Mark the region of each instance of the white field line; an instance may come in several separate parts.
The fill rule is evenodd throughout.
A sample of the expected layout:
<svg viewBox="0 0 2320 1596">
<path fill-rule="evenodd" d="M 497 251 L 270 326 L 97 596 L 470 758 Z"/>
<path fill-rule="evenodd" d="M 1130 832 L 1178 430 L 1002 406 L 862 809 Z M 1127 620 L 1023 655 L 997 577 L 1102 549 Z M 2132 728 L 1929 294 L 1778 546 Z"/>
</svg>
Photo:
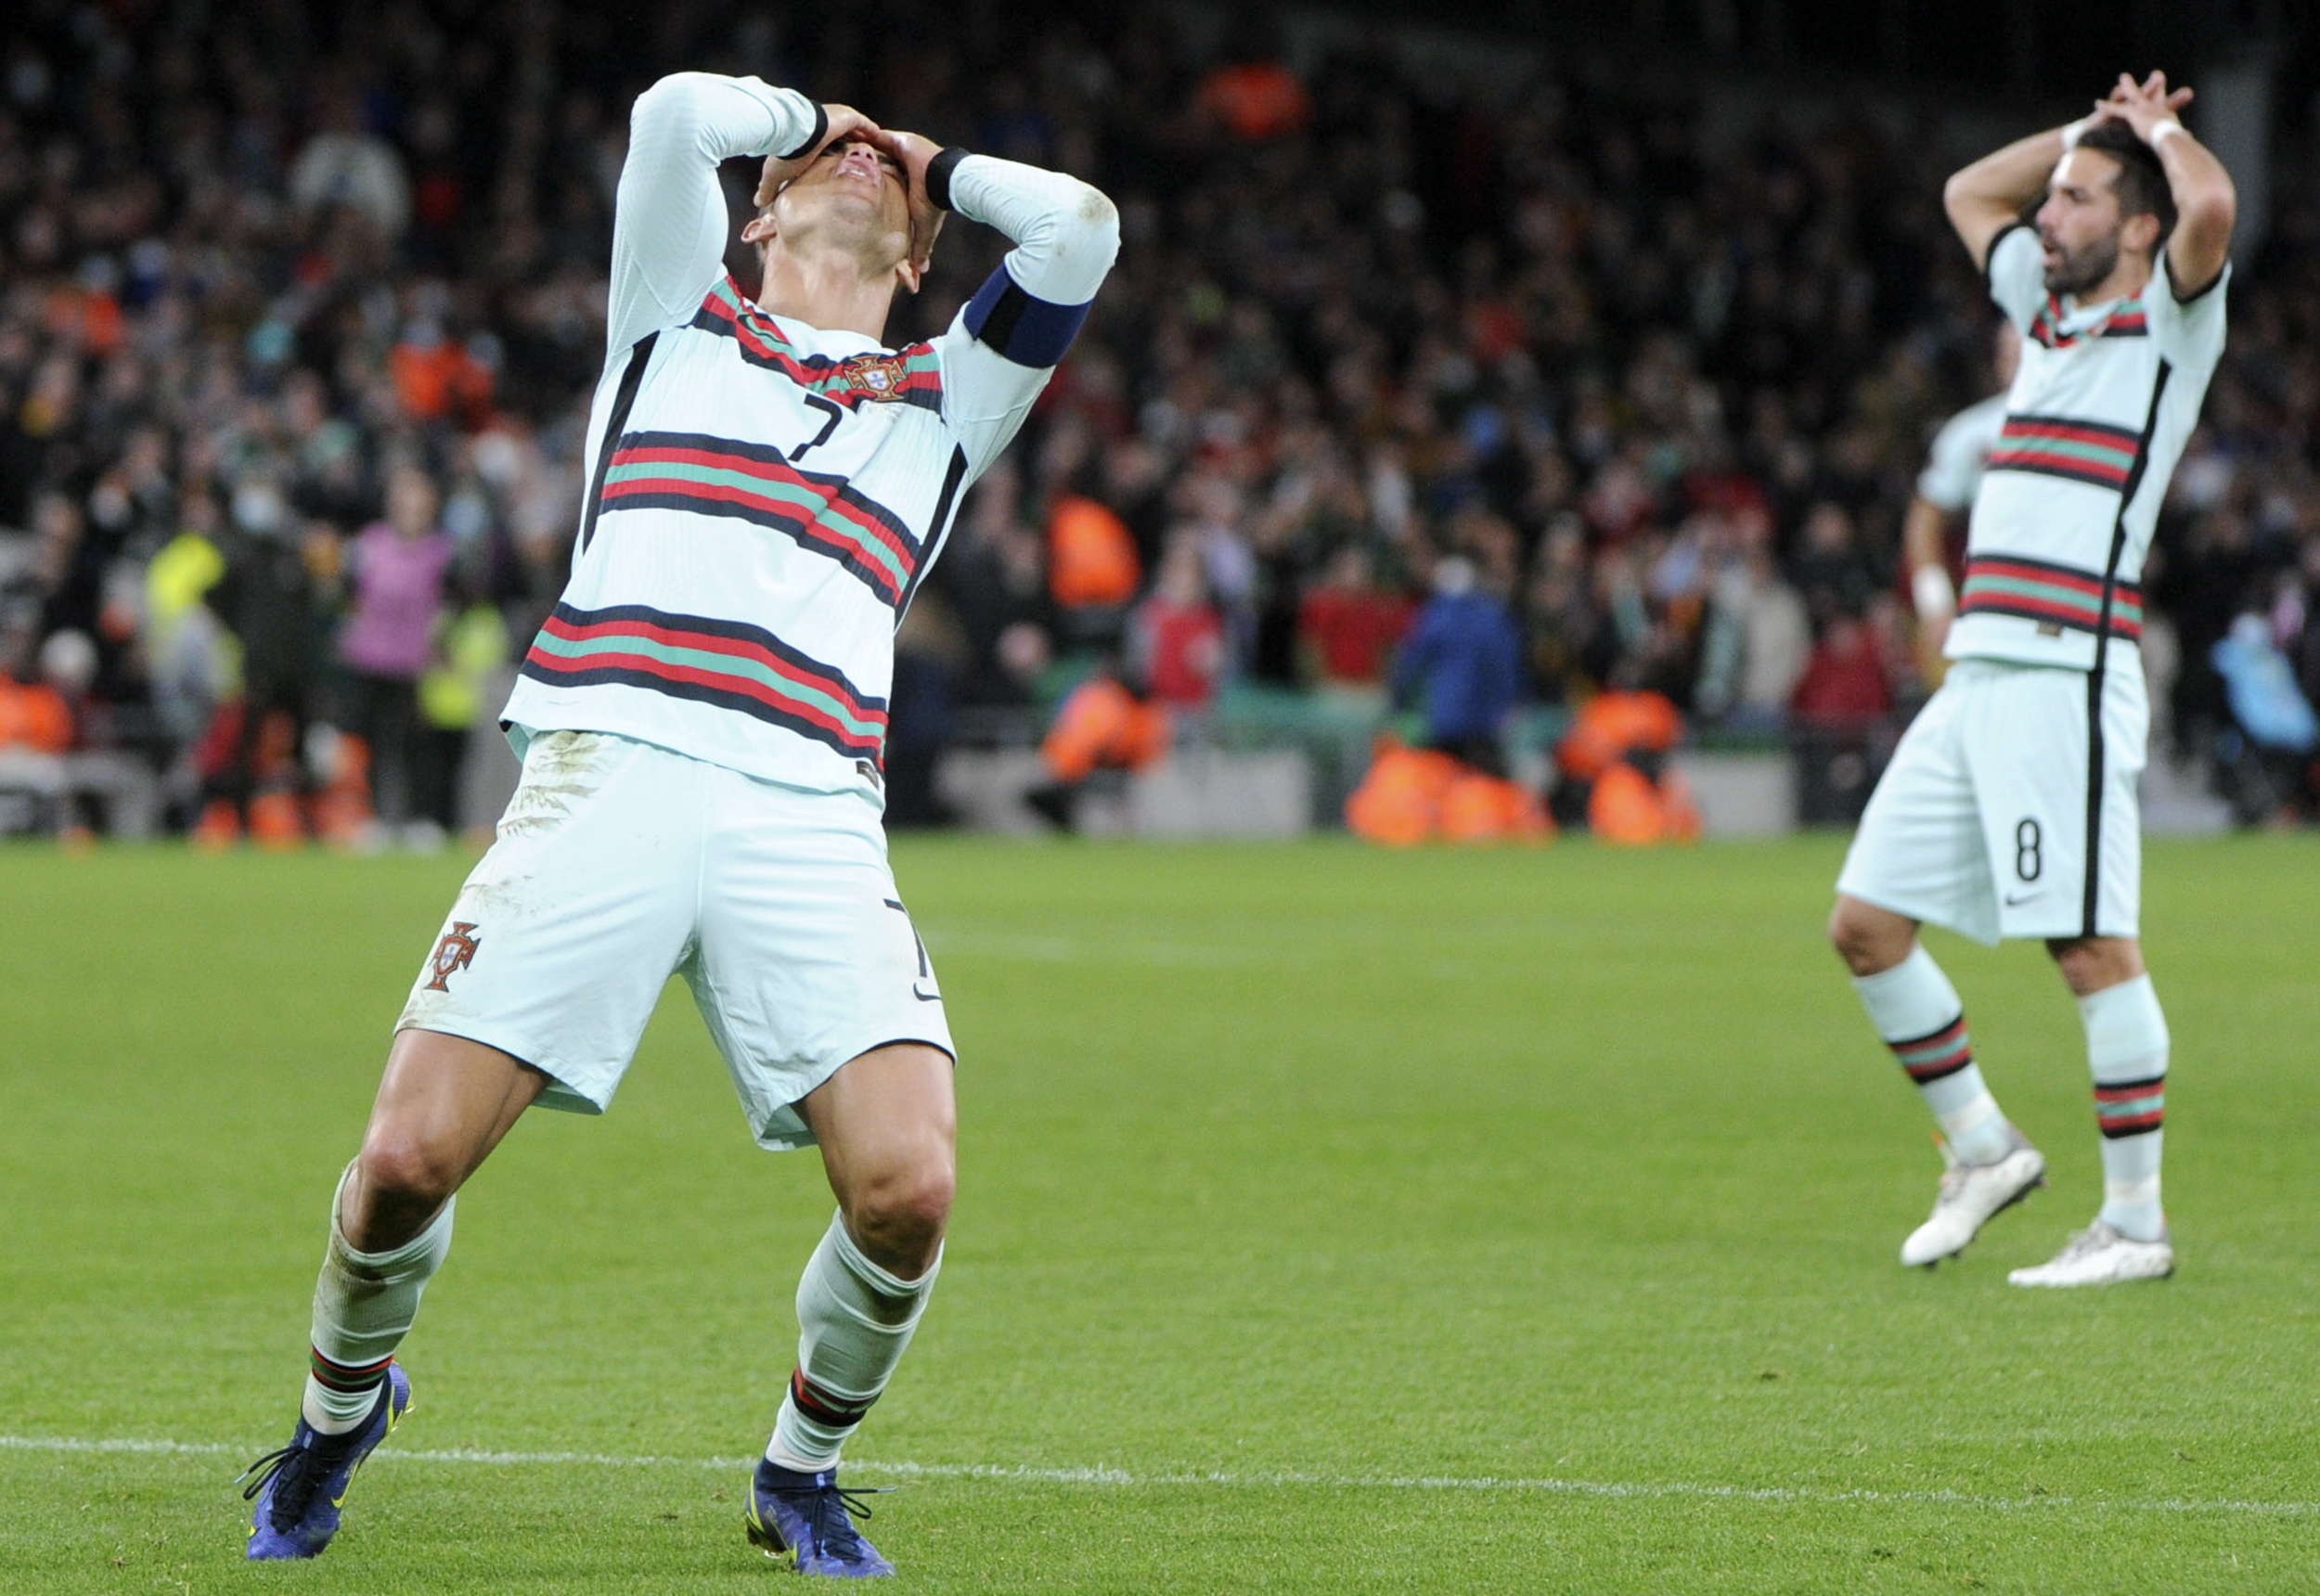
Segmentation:
<svg viewBox="0 0 2320 1596">
<path fill-rule="evenodd" d="M 1107 1467 L 1058 1468 L 994 1464 L 947 1464 L 857 1459 L 849 1469 L 876 1477 L 977 1479 L 1127 1488 L 1188 1487 L 1480 1492 L 1551 1495 L 1622 1499 L 1691 1499 L 1805 1504 L 1926 1505 L 1991 1511 L 2057 1510 L 2289 1517 L 2320 1516 L 2320 1502 L 2133 1498 L 2080 1498 L 2053 1494 L 2004 1498 L 1947 1490 L 1749 1487 L 1700 1482 L 1610 1482 L 1553 1478 L 1340 1474 L 1291 1471 L 1135 1472 Z M 571 1466 L 745 1471 L 754 1465 L 754 1458 L 691 1458 L 553 1451 L 390 1448 L 377 1454 L 379 1461 L 440 1465 Z M 238 1457 L 257 1455 L 252 1448 L 161 1439 L 54 1437 L 0 1435 L 0 1452 Z"/>
</svg>

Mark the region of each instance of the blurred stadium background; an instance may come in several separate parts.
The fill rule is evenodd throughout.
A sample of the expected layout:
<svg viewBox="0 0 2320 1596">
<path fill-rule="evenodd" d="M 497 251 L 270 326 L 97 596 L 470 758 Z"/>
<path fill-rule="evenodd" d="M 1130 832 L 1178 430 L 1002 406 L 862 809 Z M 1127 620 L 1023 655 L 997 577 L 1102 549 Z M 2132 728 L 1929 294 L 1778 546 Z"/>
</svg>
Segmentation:
<svg viewBox="0 0 2320 1596">
<path fill-rule="evenodd" d="M 2006 135 L 2078 113 L 2120 67 L 2162 64 L 2201 91 L 2192 117 L 2241 187 L 2231 349 L 2172 492 L 2153 560 L 2154 829 L 2304 823 L 2316 812 L 2313 755 L 2265 710 L 2320 698 L 2320 28 L 2287 0 L 2090 4 L 1646 0 L 1615 8 L 1477 3 L 1451 32 L 1422 6 L 652 6 L 23 0 L 0 21 L 0 824 L 14 831 L 426 846 L 488 828 L 515 775 L 491 718 L 568 561 L 626 104 L 657 73 L 685 66 L 761 74 L 936 137 L 1074 170 L 1121 201 L 1128 243 L 1087 335 L 1005 464 L 981 484 L 901 637 L 890 776 L 895 823 L 1030 830 L 1059 814 L 1094 830 L 1289 833 L 1339 824 L 1382 727 L 1417 742 L 1476 719 L 1468 751 L 1588 822 L 1567 728 L 1604 689 L 1656 693 L 1711 833 L 1849 820 L 1929 680 L 1899 560 L 1900 529 L 1934 428 L 1991 388 L 1991 313 L 1939 208 L 1942 175 Z M 1155 764 L 1049 741 L 1060 703 L 1091 672 L 1124 677 L 1163 709 L 1171 756 Z M 1428 698 L 1397 645 L 1459 568 L 1474 575 L 1453 642 L 1518 658 Z M 917 337 L 947 321 L 999 247 L 959 227 L 893 331 Z M 1140 762 L 1060 802 L 1055 779 Z"/>
<path fill-rule="evenodd" d="M 735 6 L 18 0 L 0 10 L 0 1591 L 248 1590 L 232 1472 L 275 1441 L 296 1376 L 324 1191 L 361 1119 L 402 991 L 515 774 L 492 716 L 567 567 L 627 103 L 670 69 L 757 72 L 905 127 L 1089 175 L 1122 203 L 1127 246 L 1083 338 L 1009 459 L 979 486 L 899 641 L 890 815 L 917 828 L 1281 836 L 1362 820 L 1372 835 L 1539 830 L 1536 812 L 1375 779 L 1380 731 L 1506 772 L 1566 829 L 1688 830 L 1657 777 L 1678 770 L 1711 836 L 1847 821 L 1929 681 L 1899 544 L 1933 430 L 1990 390 L 1994 317 L 1939 207 L 1943 175 L 2006 137 L 2081 113 L 2119 68 L 2168 68 L 2241 191 L 2232 345 L 2162 520 L 2153 566 L 2154 830 L 2307 825 L 2318 813 L 2310 753 L 2276 740 L 2320 687 L 2320 24 L 2289 0 L 1656 0 L 1419 4 Z M 1891 1264 L 1934 1177 L 1922 1111 L 1873 1044 L 1820 932 L 1841 837 L 1681 852 L 1214 845 L 1067 849 L 920 834 L 896 846 L 963 1045 L 965 1187 L 939 1307 L 848 1469 L 913 1494 L 882 1500 L 875 1534 L 923 1590 L 2279 1590 L 2320 1589 L 2320 1319 L 2311 1306 L 2314 923 L 2311 834 L 2154 841 L 2148 923 L 2180 1053 L 2168 1188 L 2185 1267 L 2166 1287 L 2052 1297 L 2010 1290 L 2096 1189 L 2076 1020 L 2038 956 L 1943 944 L 2008 1100 L 2054 1152 L 2055 1189 L 1932 1278 Z M 538 1115 L 493 1159 L 413 1346 L 427 1409 L 366 1476 L 354 1529 L 305 1579 L 317 1591 L 761 1590 L 733 1495 L 786 1366 L 788 1268 L 829 1211 L 816 1162 L 756 1155 L 696 1021 L 671 1003 L 604 1121 Z M 1463 570 L 1454 630 L 1476 658 L 1472 723 L 1394 679 L 1411 627 Z M 999 246 L 956 226 L 897 337 L 946 322 Z M 238 851 L 55 846 L 41 839 L 185 834 Z M 1147 695 L 1107 728 L 1100 691 L 1108 681 Z M 1124 726 L 1168 757 L 1120 766 Z"/>
</svg>

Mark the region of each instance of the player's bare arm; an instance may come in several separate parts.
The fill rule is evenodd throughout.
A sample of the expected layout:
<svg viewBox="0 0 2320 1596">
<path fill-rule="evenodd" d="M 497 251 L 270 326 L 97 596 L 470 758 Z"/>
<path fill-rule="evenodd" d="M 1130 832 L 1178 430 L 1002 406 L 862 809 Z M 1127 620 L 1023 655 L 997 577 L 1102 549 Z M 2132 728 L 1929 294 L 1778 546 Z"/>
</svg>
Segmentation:
<svg viewBox="0 0 2320 1596">
<path fill-rule="evenodd" d="M 2121 113 L 2106 110 L 2107 101 L 2099 102 L 2088 118 L 2031 135 L 2009 144 L 1954 174 L 1945 185 L 1943 198 L 1946 213 L 1978 267 L 1986 267 L 1990 248 L 2000 233 L 2021 220 L 2024 210 L 2044 194 L 2058 164 L 2075 144 L 2079 134 L 2101 116 Z M 2152 74 L 2160 80 L 2159 97 L 2169 117 L 2192 98 L 2190 89 L 2165 90 L 2162 74 Z"/>
<path fill-rule="evenodd" d="M 1940 650 L 1956 607 L 1954 587 L 1945 568 L 1943 542 L 1950 516 L 1921 495 L 1913 496 L 1905 515 L 1903 528 L 1903 562 L 1911 582 L 1911 591 L 1921 632 L 1923 664 L 1937 672 Z"/>
<path fill-rule="evenodd" d="M 2000 233 L 2021 219 L 2022 211 L 2043 192 L 2049 176 L 2068 148 L 2069 127 L 2057 126 L 2017 140 L 1953 174 L 1943 188 L 1943 205 L 1954 230 L 1978 267 L 1986 267 L 1990 248 Z"/>
<path fill-rule="evenodd" d="M 2236 216 L 2236 190 L 2222 162 L 2185 129 L 2176 113 L 2193 97 L 2190 88 L 2169 89 L 2164 72 L 2154 71 L 2139 85 L 2122 72 L 2117 86 L 2097 109 L 2095 119 L 2123 122 L 2159 158 L 2179 214 L 2166 246 L 2170 278 L 2181 297 L 2192 297 L 2214 284 L 2226 262 Z"/>
</svg>

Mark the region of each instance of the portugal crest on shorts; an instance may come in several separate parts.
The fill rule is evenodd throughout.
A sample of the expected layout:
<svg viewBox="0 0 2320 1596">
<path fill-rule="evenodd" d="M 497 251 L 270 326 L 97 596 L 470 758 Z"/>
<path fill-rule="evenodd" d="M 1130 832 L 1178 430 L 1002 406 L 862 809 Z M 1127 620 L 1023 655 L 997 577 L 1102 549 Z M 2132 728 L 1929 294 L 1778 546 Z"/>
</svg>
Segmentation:
<svg viewBox="0 0 2320 1596">
<path fill-rule="evenodd" d="M 480 939 L 472 934 L 477 928 L 476 922 L 454 922 L 451 929 L 438 942 L 428 966 L 432 975 L 426 986 L 427 990 L 447 992 L 449 976 L 469 966 L 478 949 Z"/>
<path fill-rule="evenodd" d="M 842 362 L 838 369 L 855 393 L 880 403 L 901 399 L 901 388 L 908 372 L 907 360 L 899 355 L 861 355 Z"/>
</svg>

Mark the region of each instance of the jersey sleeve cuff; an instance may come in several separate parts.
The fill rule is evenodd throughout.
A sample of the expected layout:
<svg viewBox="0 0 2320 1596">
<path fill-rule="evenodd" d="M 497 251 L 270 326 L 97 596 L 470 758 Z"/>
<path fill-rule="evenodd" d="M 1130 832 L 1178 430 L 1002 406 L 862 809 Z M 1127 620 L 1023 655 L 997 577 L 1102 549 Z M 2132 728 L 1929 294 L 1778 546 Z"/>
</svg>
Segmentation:
<svg viewBox="0 0 2320 1596">
<path fill-rule="evenodd" d="M 1991 239 L 1984 257 L 1982 271 L 1986 289 L 1993 294 L 1996 290 L 1995 273 L 2001 246 L 2016 232 L 2029 230 L 2030 224 L 2017 220 L 2002 228 Z"/>
<path fill-rule="evenodd" d="M 2174 285 L 2170 272 L 2170 291 L 2177 304 L 2187 306 L 2203 299 L 2219 288 L 2230 272 L 2230 262 L 2228 258 L 2210 279 L 2202 286 L 2185 291 Z"/>
<path fill-rule="evenodd" d="M 950 188 L 952 175 L 959 164 L 973 152 L 963 147 L 952 146 L 944 148 L 929 163 L 925 177 L 926 191 L 930 201 L 945 212 L 952 211 Z"/>
<path fill-rule="evenodd" d="M 829 125 L 828 112 L 820 103 L 808 101 L 812 108 L 813 119 L 809 134 L 794 149 L 775 152 L 778 160 L 788 161 L 797 160 L 816 150 L 827 135 Z"/>
</svg>

